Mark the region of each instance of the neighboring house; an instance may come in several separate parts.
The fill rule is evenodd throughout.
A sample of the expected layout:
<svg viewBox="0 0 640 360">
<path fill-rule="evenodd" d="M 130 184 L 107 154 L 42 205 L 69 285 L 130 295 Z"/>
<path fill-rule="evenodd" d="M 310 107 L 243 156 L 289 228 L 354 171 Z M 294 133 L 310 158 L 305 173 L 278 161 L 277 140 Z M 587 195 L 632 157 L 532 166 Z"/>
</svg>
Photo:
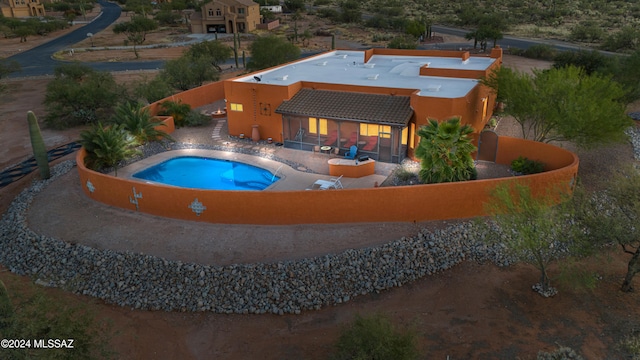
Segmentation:
<svg viewBox="0 0 640 360">
<path fill-rule="evenodd" d="M 470 56 L 469 52 L 458 51 L 371 49 L 363 51 L 347 50 L 332 51 L 225 81 L 224 85 L 229 135 L 252 134 L 252 128 L 257 125 L 262 139 L 271 138 L 287 147 L 304 150 L 313 150 L 321 146 L 329 146 L 343 153 L 355 145 L 360 153 L 380 161 L 397 163 L 407 156 L 413 157 L 419 138 L 416 134 L 418 128 L 427 124 L 430 117 L 441 121 L 458 115 L 464 124 L 470 124 L 479 133 L 491 117 L 495 102 L 495 94 L 477 81 L 502 64 L 502 49 L 494 48 L 489 56 Z"/>
<path fill-rule="evenodd" d="M 0 9 L 4 17 L 13 18 L 27 17 L 40 16 L 44 16 L 45 14 L 44 6 L 40 2 L 40 0 L 0 0 Z"/>
<path fill-rule="evenodd" d="M 260 6 L 261 11 L 263 9 L 264 9 L 269 11 L 273 13 L 282 13 L 283 11 L 282 6 L 280 5 L 270 5 L 268 6 Z"/>
<path fill-rule="evenodd" d="M 261 23 L 260 5 L 250 0 L 215 0 L 203 5 L 200 13 L 196 13 L 191 16 L 191 29 L 192 33 L 245 33 L 255 30 L 257 25 Z"/>
</svg>

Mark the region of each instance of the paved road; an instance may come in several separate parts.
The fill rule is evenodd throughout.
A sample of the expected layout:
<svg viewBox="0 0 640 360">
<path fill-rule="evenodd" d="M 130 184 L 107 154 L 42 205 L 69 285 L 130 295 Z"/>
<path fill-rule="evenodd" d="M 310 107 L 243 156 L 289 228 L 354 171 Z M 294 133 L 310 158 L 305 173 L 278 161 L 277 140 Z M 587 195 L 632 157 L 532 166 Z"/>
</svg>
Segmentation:
<svg viewBox="0 0 640 360">
<path fill-rule="evenodd" d="M 497 44 L 504 49 L 511 48 L 527 49 L 534 45 L 543 44 L 547 44 L 560 51 L 570 51 L 591 50 L 593 49 L 566 42 L 554 40 L 535 40 L 506 36 L 502 39 L 497 41 Z M 431 31 L 443 34 L 463 37 L 470 31 L 462 29 L 433 25 Z M 430 49 L 436 48 L 445 49 L 456 49 L 459 47 L 468 46 L 468 43 L 451 43 L 449 44 L 438 44 L 422 45 L 421 48 Z M 622 55 L 611 52 L 599 51 L 603 54 L 608 55 Z M 492 46 L 492 42 L 490 41 L 487 46 Z"/>
<path fill-rule="evenodd" d="M 53 74 L 53 69 L 60 63 L 51 57 L 56 52 L 70 47 L 86 38 L 88 33 L 95 34 L 105 29 L 112 23 L 119 18 L 121 11 L 120 6 L 103 0 L 98 1 L 102 8 L 102 14 L 90 23 L 64 36 L 55 39 L 31 49 L 15 55 L 8 58 L 8 60 L 14 60 L 21 64 L 22 71 L 11 74 L 9 77 L 17 77 L 49 75 Z M 163 66 L 164 61 L 142 61 L 140 62 L 104 63 L 85 63 L 89 66 L 97 70 L 106 71 L 115 71 L 138 70 L 157 69 Z"/>
</svg>

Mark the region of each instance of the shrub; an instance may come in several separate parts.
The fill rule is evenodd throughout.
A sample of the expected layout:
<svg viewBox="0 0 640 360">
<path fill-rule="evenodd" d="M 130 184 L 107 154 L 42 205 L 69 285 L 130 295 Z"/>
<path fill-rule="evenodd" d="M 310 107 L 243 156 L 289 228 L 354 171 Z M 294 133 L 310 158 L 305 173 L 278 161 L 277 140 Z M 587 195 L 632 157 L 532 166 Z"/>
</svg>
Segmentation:
<svg viewBox="0 0 640 360">
<path fill-rule="evenodd" d="M 416 345 L 416 335 L 410 331 L 399 331 L 395 329 L 388 318 L 380 314 L 367 317 L 362 317 L 356 314 L 356 319 L 348 328 L 344 329 L 336 345 L 336 352 L 333 358 L 337 360 L 348 359 L 365 359 L 394 360 L 417 359 L 419 355 Z"/>
<path fill-rule="evenodd" d="M 104 168 L 114 167 L 116 177 L 119 163 L 134 156 L 140 154 L 135 148 L 138 144 L 130 133 L 126 131 L 123 125 L 115 124 L 105 128 L 101 123 L 97 123 L 90 130 L 86 130 L 81 133 L 81 138 L 80 142 L 85 149 L 87 153 L 85 160 L 85 165 L 91 169 L 96 170 L 100 170 Z"/>
<path fill-rule="evenodd" d="M 577 354 L 573 349 L 566 347 L 560 347 L 555 351 L 550 353 L 544 352 L 539 352 L 537 356 L 537 360 L 583 360 L 583 357 Z"/>
<path fill-rule="evenodd" d="M 525 175 L 539 173 L 544 171 L 544 164 L 540 162 L 532 160 L 522 156 L 521 156 L 511 162 L 511 170 L 519 174 Z"/>
<path fill-rule="evenodd" d="M 202 126 L 207 124 L 211 122 L 211 117 L 203 114 L 201 114 L 195 111 L 192 111 L 185 117 L 184 122 L 185 126 L 192 127 Z"/>
<path fill-rule="evenodd" d="M 185 125 L 185 117 L 189 114 L 191 110 L 191 106 L 188 104 L 183 104 L 180 99 L 176 102 L 172 101 L 165 101 L 161 103 L 161 109 L 158 115 L 172 116 L 176 127 L 181 127 Z"/>
<path fill-rule="evenodd" d="M 538 44 L 530 47 L 524 51 L 522 55 L 528 58 L 552 61 L 555 57 L 557 52 L 551 45 L 543 44 Z"/>
</svg>

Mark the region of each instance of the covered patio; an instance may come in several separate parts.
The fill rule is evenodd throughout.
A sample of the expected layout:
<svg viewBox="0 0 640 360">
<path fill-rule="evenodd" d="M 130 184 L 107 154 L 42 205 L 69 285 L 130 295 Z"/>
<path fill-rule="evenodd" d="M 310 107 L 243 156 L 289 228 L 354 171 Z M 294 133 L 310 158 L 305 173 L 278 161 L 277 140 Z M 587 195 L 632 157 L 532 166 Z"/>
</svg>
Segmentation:
<svg viewBox="0 0 640 360">
<path fill-rule="evenodd" d="M 303 88 L 290 99 L 283 102 L 275 111 L 283 116 L 283 137 L 285 147 L 299 150 L 332 152 L 336 154 L 343 154 L 353 146 L 357 146 L 359 155 L 365 155 L 377 161 L 399 163 L 406 157 L 410 123 L 414 113 L 408 96 L 403 96 L 320 90 Z"/>
</svg>

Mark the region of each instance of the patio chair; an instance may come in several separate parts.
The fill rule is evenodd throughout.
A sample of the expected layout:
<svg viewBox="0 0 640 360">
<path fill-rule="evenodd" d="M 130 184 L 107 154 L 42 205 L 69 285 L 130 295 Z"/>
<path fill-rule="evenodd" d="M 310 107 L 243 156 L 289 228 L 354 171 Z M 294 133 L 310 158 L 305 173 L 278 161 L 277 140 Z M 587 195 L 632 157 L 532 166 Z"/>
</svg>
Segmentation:
<svg viewBox="0 0 640 360">
<path fill-rule="evenodd" d="M 336 178 L 332 178 L 329 180 L 324 180 L 320 179 L 315 181 L 314 186 L 317 185 L 320 190 L 335 189 L 342 189 L 344 188 L 340 180 L 342 178 L 342 174 L 340 177 Z"/>
<path fill-rule="evenodd" d="M 358 150 L 357 146 L 353 145 L 349 148 L 351 149 L 345 154 L 345 158 L 348 159 L 355 159 Z"/>
<path fill-rule="evenodd" d="M 378 137 L 376 136 L 370 136 L 367 145 L 364 146 L 362 150 L 365 151 L 373 151 L 376 146 L 378 141 Z"/>
<path fill-rule="evenodd" d="M 337 130 L 332 130 L 329 135 L 324 142 L 323 145 L 328 146 L 333 146 L 336 142 L 338 135 L 338 134 Z"/>
<path fill-rule="evenodd" d="M 342 145 L 342 147 L 347 148 L 348 148 L 353 145 L 355 145 L 357 141 L 358 133 L 354 131 L 353 133 L 352 131 L 350 138 L 346 143 Z"/>
</svg>

